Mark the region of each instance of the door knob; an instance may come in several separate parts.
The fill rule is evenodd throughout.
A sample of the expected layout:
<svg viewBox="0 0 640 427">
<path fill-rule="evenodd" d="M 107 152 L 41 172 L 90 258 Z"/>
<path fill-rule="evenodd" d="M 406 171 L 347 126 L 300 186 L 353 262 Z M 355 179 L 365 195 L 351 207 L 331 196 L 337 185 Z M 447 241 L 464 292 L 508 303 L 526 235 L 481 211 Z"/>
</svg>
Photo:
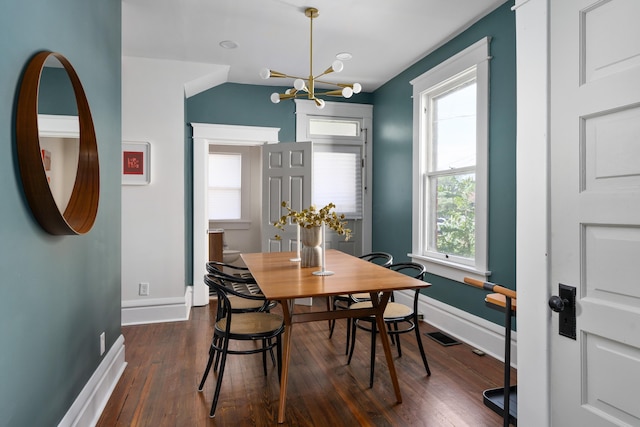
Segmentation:
<svg viewBox="0 0 640 427">
<path fill-rule="evenodd" d="M 559 320 L 558 324 L 559 334 L 572 339 L 576 340 L 576 289 L 577 288 L 560 283 L 558 286 L 558 296 L 551 296 L 548 302 L 549 307 L 555 312 L 559 313 Z"/>
<path fill-rule="evenodd" d="M 564 311 L 565 307 L 569 304 L 569 300 L 568 299 L 553 295 L 555 296 L 551 296 L 548 302 L 549 307 L 555 312 L 560 312 Z"/>
</svg>

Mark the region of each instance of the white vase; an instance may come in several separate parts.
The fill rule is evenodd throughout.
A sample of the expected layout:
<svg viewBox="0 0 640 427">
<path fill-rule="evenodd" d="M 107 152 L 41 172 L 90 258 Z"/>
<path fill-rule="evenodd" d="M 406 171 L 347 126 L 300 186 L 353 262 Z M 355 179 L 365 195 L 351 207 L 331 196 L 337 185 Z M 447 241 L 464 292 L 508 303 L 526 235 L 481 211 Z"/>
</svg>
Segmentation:
<svg viewBox="0 0 640 427">
<path fill-rule="evenodd" d="M 301 254 L 301 267 L 312 267 L 321 266 L 322 258 L 322 231 L 321 226 L 315 226 L 310 228 L 304 227 L 301 228 L 301 241 L 302 245 Z"/>
</svg>

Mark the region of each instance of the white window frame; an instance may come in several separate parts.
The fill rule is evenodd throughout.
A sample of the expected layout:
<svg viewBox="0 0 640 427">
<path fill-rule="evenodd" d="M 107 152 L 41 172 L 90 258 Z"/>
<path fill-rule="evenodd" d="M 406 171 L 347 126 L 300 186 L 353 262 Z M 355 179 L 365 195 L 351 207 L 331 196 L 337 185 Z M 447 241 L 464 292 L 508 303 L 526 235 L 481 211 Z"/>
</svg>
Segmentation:
<svg viewBox="0 0 640 427">
<path fill-rule="evenodd" d="M 424 264 L 430 273 L 457 281 L 462 282 L 465 276 L 485 281 L 491 273 L 488 269 L 488 243 L 487 239 L 488 219 L 488 141 L 489 97 L 489 48 L 490 38 L 486 37 L 418 77 L 410 82 L 413 86 L 413 161 L 412 252 L 407 255 L 414 261 Z M 438 253 L 434 254 L 427 250 L 426 227 L 428 215 L 428 192 L 426 188 L 427 158 L 429 146 L 428 134 L 429 116 L 427 111 L 426 96 L 432 89 L 451 79 L 464 73 L 475 67 L 477 92 L 476 164 L 475 235 L 475 257 L 470 264 L 468 259 L 460 260 Z"/>
</svg>

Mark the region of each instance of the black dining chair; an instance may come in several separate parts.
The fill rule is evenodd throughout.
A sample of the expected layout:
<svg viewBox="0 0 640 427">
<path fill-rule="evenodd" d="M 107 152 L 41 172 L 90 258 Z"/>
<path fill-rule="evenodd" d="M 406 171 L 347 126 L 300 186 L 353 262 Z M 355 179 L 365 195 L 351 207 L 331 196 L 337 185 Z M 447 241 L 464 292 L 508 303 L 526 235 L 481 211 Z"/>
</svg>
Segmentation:
<svg viewBox="0 0 640 427">
<path fill-rule="evenodd" d="M 267 301 L 258 285 L 252 277 L 241 277 L 229 274 L 216 268 L 212 268 L 207 264 L 208 274 L 226 281 L 226 283 L 234 287 L 239 292 L 244 295 L 249 295 L 258 296 L 262 298 L 245 298 L 234 295 L 228 295 L 230 301 L 232 310 L 236 312 L 265 311 L 270 311 L 277 303 L 274 301 Z M 210 287 L 210 294 L 215 295 L 216 293 L 214 289 Z"/>
<path fill-rule="evenodd" d="M 208 261 L 206 264 L 207 273 L 211 274 L 215 274 L 222 273 L 226 275 L 242 279 L 250 283 L 255 283 L 254 279 L 247 267 L 243 267 L 230 264 L 218 261 Z M 210 297 L 216 293 L 210 289 Z"/>
<path fill-rule="evenodd" d="M 414 331 L 421 356 L 428 376 L 432 375 L 431 373 L 420 336 L 418 313 L 419 289 L 413 289 L 413 306 L 398 303 L 392 300 L 388 302 L 384 312 L 384 321 L 387 328 L 387 332 L 398 349 L 398 356 L 402 357 L 400 335 Z M 351 339 L 348 362 L 350 364 L 354 351 L 357 329 L 362 329 L 371 332 L 371 346 L 370 387 L 373 387 L 377 328 L 375 316 L 350 319 Z M 405 262 L 389 265 L 390 269 L 415 278 L 423 281 L 427 269 L 419 263 Z M 359 309 L 372 307 L 371 301 L 352 303 L 349 309 Z"/>
<path fill-rule="evenodd" d="M 208 261 L 206 264 L 207 270 L 209 273 L 213 270 L 221 271 L 231 275 L 245 279 L 253 279 L 253 278 L 247 267 L 239 266 L 218 261 Z"/>
<path fill-rule="evenodd" d="M 281 374 L 281 336 L 284 330 L 283 316 L 262 311 L 239 312 L 231 306 L 230 297 L 265 301 L 264 296 L 257 295 L 226 278 L 210 274 L 204 277 L 205 283 L 216 292 L 218 299 L 218 306 L 214 328 L 214 333 L 209 351 L 209 358 L 198 389 L 201 392 L 215 359 L 214 371 L 217 370 L 218 374 L 214 395 L 209 417 L 214 418 L 223 378 L 227 356 L 231 354 L 244 355 L 262 353 L 264 375 L 267 375 L 266 353 L 272 351 L 275 346 L 277 353 L 277 366 L 279 378 Z M 260 341 L 261 345 L 257 348 L 243 349 L 230 349 L 229 344 L 231 340 L 240 341 Z"/>
<path fill-rule="evenodd" d="M 350 305 L 359 302 L 370 300 L 370 295 L 367 293 L 360 293 L 358 294 L 342 294 L 334 296 L 329 300 L 329 305 L 332 310 L 344 309 L 348 309 Z M 384 252 L 373 252 L 359 256 L 360 259 L 377 264 L 383 267 L 389 267 L 393 262 L 393 257 L 391 254 Z M 345 351 L 345 356 L 348 352 L 350 339 L 350 329 L 348 326 L 347 329 Z M 330 322 L 330 331 L 329 338 L 331 338 L 333 334 L 335 325 L 335 319 Z"/>
<path fill-rule="evenodd" d="M 262 312 L 268 312 L 276 306 L 278 302 L 266 300 L 260 288 L 252 277 L 244 278 L 228 274 L 215 268 L 209 270 L 210 275 L 224 281 L 226 285 L 232 287 L 235 291 L 244 296 L 232 295 L 228 295 L 231 311 L 235 313 Z M 220 354 L 218 352 L 213 369 L 217 369 Z M 275 365 L 275 358 L 271 349 L 270 354 Z M 210 287 L 211 293 L 216 294 L 216 290 Z M 247 295 L 253 296 L 247 299 Z M 220 304 L 217 309 L 221 309 Z"/>
</svg>

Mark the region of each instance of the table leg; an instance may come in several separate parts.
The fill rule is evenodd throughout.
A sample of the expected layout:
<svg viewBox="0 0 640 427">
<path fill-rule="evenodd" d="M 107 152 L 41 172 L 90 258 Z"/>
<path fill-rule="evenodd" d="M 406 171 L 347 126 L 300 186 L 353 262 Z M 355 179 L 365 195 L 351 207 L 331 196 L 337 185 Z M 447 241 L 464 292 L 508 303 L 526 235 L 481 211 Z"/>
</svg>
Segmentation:
<svg viewBox="0 0 640 427">
<path fill-rule="evenodd" d="M 397 403 L 402 403 L 402 398 L 400 388 L 394 363 L 386 327 L 384 320 L 384 311 L 392 293 L 390 292 L 384 292 L 378 300 L 377 294 L 371 293 L 372 304 L 377 309 L 375 317 L 378 330 L 380 332 L 380 336 L 385 354 L 385 356 L 395 393 Z"/>
<path fill-rule="evenodd" d="M 326 299 L 327 307 L 327 311 L 332 311 L 333 309 L 333 297 L 331 296 L 327 296 Z M 332 320 L 328 320 L 328 324 L 330 331 L 332 326 Z M 333 320 L 334 323 L 336 321 L 334 320 Z"/>
<path fill-rule="evenodd" d="M 282 342 L 283 347 L 282 356 L 282 366 L 278 414 L 278 424 L 284 423 L 286 398 L 288 381 L 288 373 L 291 345 L 290 347 L 292 324 L 293 306 L 294 300 L 282 300 L 281 304 L 285 326 L 284 335 Z"/>
</svg>

